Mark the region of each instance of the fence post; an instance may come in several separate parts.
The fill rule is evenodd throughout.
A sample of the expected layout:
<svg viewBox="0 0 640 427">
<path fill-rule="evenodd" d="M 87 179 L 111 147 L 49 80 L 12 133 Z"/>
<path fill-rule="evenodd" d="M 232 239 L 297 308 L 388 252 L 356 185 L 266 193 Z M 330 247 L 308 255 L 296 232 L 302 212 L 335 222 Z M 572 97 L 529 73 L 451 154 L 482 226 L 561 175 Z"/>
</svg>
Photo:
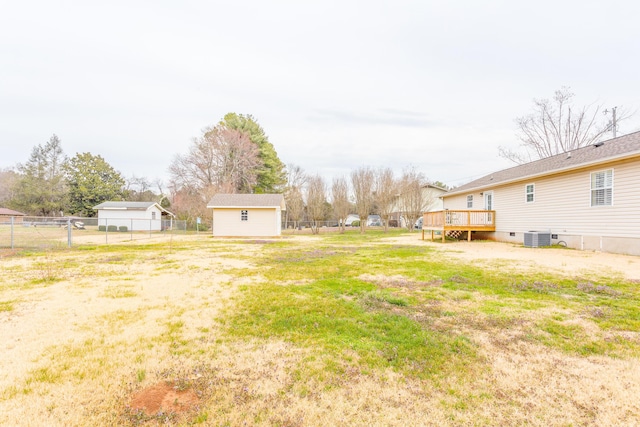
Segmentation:
<svg viewBox="0 0 640 427">
<path fill-rule="evenodd" d="M 130 221 L 130 240 L 133 241 L 133 218 L 131 218 Z"/>
<path fill-rule="evenodd" d="M 108 218 L 105 218 L 105 243 L 108 244 Z"/>
<path fill-rule="evenodd" d="M 71 223 L 71 219 L 69 218 L 67 219 L 68 243 L 68 247 L 71 248 L 72 246 L 72 236 Z"/>
<path fill-rule="evenodd" d="M 10 219 L 11 225 L 11 249 L 14 249 L 14 218 L 12 215 Z"/>
</svg>

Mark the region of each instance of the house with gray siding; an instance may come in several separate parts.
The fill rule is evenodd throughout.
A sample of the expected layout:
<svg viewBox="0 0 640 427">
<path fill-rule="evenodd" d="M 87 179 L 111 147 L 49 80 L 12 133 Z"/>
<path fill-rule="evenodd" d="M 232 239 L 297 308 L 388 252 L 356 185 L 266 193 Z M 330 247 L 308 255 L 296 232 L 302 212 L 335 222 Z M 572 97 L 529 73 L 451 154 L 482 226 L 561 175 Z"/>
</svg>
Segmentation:
<svg viewBox="0 0 640 427">
<path fill-rule="evenodd" d="M 524 234 L 535 231 L 551 233 L 551 243 L 557 243 L 578 249 L 640 255 L 640 131 L 543 159 L 495 172 L 461 186 L 443 195 L 444 210 L 482 210 L 494 213 L 495 231 L 474 231 L 474 238 L 484 238 L 523 244 Z"/>
</svg>

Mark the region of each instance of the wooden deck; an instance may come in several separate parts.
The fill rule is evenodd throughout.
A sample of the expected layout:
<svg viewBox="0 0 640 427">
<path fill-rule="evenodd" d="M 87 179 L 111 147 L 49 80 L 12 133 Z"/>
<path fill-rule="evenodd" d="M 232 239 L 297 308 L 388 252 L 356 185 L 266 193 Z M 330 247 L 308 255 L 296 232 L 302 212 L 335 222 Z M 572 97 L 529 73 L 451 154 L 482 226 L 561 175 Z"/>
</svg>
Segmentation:
<svg viewBox="0 0 640 427">
<path fill-rule="evenodd" d="M 426 212 L 423 216 L 422 237 L 423 241 L 425 237 L 425 231 L 431 231 L 431 239 L 433 242 L 435 231 L 441 231 L 442 241 L 444 243 L 447 232 L 452 231 L 467 231 L 470 242 L 472 231 L 495 231 L 495 211 L 483 210 L 443 210 L 445 211 Z"/>
</svg>

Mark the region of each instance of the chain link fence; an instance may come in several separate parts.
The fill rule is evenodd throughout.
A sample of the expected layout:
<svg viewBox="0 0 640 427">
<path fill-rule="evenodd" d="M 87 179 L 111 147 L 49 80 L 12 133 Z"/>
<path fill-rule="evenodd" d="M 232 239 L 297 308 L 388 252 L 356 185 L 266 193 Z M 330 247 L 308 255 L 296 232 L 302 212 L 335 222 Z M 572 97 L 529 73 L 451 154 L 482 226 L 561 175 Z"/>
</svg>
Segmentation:
<svg viewBox="0 0 640 427">
<path fill-rule="evenodd" d="M 164 237 L 169 237 L 177 233 L 186 234 L 186 221 L 169 219 L 133 219 L 129 218 L 107 219 L 70 217 L 4 217 L 0 218 L 0 248 L 21 249 L 30 248 L 69 247 L 87 244 L 105 244 Z"/>
</svg>

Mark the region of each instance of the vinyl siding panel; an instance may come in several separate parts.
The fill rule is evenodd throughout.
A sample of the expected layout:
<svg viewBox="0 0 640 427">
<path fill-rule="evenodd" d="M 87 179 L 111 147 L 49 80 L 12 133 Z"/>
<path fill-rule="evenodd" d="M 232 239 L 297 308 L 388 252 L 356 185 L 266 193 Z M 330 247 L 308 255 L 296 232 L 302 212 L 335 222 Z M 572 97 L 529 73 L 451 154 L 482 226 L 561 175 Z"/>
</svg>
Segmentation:
<svg viewBox="0 0 640 427">
<path fill-rule="evenodd" d="M 157 231 L 161 230 L 162 223 L 161 221 L 162 217 L 161 212 L 157 207 L 153 206 L 146 210 L 107 209 L 103 209 L 98 210 L 98 225 L 105 225 L 125 226 L 132 231 Z M 155 211 L 155 220 L 152 218 Z"/>
<path fill-rule="evenodd" d="M 217 237 L 233 237 L 276 236 L 280 235 L 281 230 L 280 217 L 280 210 L 275 208 L 271 209 L 251 208 L 242 209 L 238 208 L 215 208 L 213 211 L 213 235 Z M 241 210 L 248 210 L 248 221 L 241 221 Z"/>
</svg>

